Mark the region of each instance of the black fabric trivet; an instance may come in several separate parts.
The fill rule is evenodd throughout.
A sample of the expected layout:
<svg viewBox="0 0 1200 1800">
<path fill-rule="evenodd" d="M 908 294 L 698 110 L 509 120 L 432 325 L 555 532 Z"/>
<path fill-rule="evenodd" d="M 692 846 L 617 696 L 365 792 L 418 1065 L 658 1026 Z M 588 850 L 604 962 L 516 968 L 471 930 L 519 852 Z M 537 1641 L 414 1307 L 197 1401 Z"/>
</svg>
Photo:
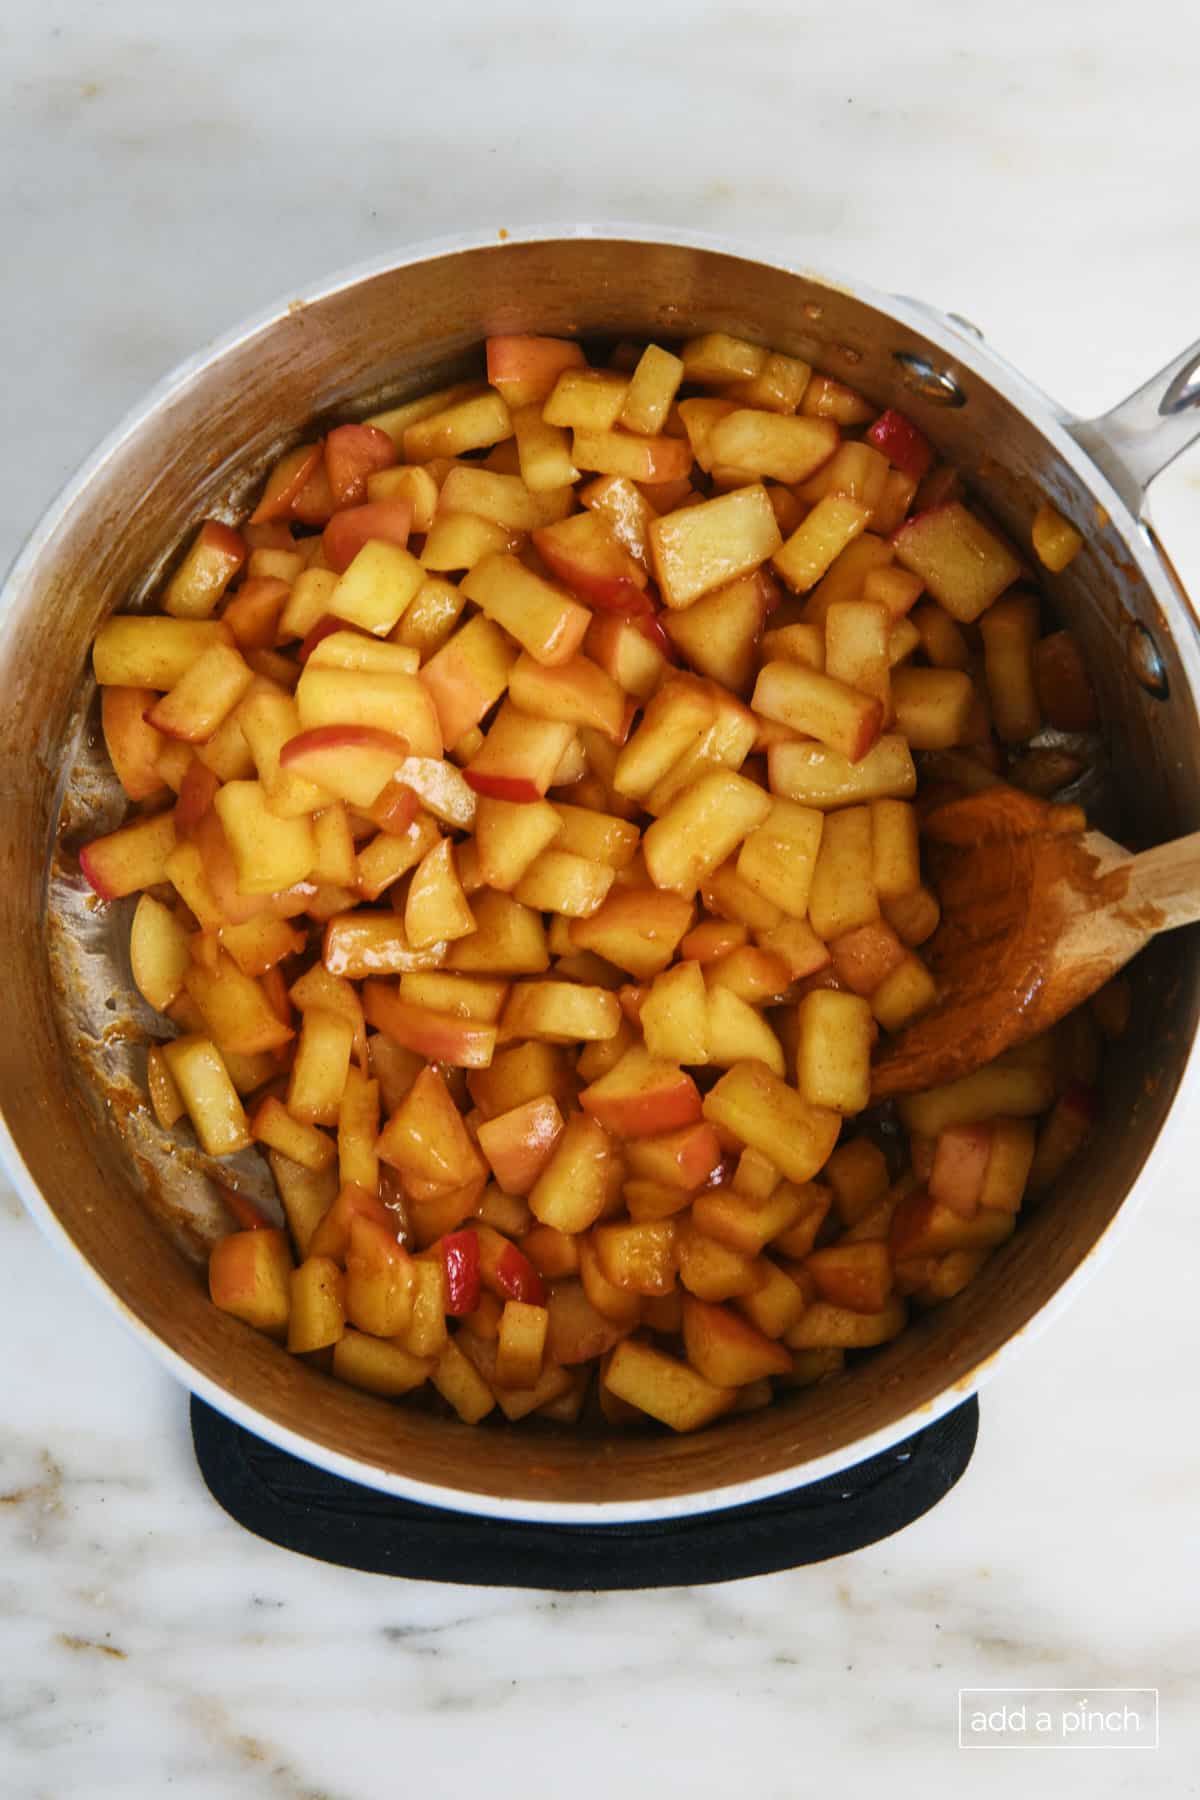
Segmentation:
<svg viewBox="0 0 1200 1800">
<path fill-rule="evenodd" d="M 392 1576 L 473 1585 L 575 1591 L 622 1590 L 705 1584 L 759 1575 L 834 1558 L 868 1546 L 904 1528 L 936 1504 L 959 1479 L 971 1458 L 978 1430 L 978 1405 L 974 1398 L 903 1442 L 845 1471 L 771 1499 L 684 1519 L 638 1524 L 564 1526 L 489 1519 L 411 1503 L 350 1483 L 272 1447 L 193 1396 L 190 1417 L 198 1465 L 213 1496 L 239 1524 L 276 1545 L 340 1566 Z"/>
</svg>

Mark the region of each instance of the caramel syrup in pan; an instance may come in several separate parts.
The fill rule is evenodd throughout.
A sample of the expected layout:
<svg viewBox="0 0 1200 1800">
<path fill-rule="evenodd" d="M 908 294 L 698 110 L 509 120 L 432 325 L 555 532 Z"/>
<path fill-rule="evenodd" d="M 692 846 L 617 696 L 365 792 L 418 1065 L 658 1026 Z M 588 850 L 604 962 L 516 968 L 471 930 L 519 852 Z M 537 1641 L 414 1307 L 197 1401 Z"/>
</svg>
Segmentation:
<svg viewBox="0 0 1200 1800">
<path fill-rule="evenodd" d="M 931 879 L 943 910 L 940 926 L 921 953 L 933 972 L 941 996 L 938 1005 L 903 1031 L 882 1055 L 872 1071 L 872 1094 L 881 1099 L 935 1085 L 966 1073 L 1049 1026 L 1087 996 L 1111 971 L 1111 963 L 1063 963 L 1056 954 L 1068 922 L 1084 911 L 1118 906 L 1130 881 L 1128 865 L 1105 869 L 1084 840 L 1086 820 L 1078 807 L 1051 805 L 1002 784 L 938 807 L 923 823 Z"/>
</svg>

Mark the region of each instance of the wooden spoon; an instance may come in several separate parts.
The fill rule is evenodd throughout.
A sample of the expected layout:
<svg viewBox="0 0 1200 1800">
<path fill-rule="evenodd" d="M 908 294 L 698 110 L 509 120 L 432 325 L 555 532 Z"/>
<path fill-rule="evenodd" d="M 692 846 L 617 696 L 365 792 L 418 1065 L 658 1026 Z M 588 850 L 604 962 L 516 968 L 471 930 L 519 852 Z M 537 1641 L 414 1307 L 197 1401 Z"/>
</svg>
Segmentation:
<svg viewBox="0 0 1200 1800">
<path fill-rule="evenodd" d="M 1134 856 L 1100 832 L 1087 830 L 1079 808 L 1045 805 L 1003 784 L 938 807 L 923 823 L 932 879 L 942 907 L 942 923 L 922 953 L 935 973 L 940 1002 L 890 1042 L 872 1069 L 872 1096 L 882 1099 L 953 1081 L 1048 1028 L 1101 987 L 1159 932 L 1200 921 L 1200 832 Z"/>
</svg>

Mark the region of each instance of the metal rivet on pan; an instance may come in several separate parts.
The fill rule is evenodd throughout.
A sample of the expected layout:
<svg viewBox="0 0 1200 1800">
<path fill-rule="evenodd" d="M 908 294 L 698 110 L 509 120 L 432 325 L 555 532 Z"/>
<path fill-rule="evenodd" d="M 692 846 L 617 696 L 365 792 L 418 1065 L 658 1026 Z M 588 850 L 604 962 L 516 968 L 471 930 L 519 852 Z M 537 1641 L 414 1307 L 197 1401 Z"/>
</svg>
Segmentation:
<svg viewBox="0 0 1200 1800">
<path fill-rule="evenodd" d="M 1128 627 L 1127 652 L 1130 666 L 1137 681 L 1146 692 L 1158 699 L 1166 699 L 1169 695 L 1169 684 L 1164 664 L 1155 640 L 1147 628 L 1135 621 Z"/>
<path fill-rule="evenodd" d="M 895 351 L 892 358 L 900 367 L 904 383 L 921 397 L 935 404 L 957 408 L 966 404 L 966 395 L 952 373 L 938 367 L 919 354 L 905 351 Z"/>
</svg>

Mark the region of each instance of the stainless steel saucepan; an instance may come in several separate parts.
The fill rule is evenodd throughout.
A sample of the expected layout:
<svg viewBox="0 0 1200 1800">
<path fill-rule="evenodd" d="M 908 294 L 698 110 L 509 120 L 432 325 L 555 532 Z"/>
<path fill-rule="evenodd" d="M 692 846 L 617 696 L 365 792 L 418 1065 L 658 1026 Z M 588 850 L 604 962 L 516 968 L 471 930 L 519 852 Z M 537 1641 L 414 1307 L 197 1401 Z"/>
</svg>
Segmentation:
<svg viewBox="0 0 1200 1800">
<path fill-rule="evenodd" d="M 976 485 L 1019 544 L 1045 498 L 1081 530 L 1087 548 L 1048 588 L 1066 621 L 1079 634 L 1104 712 L 1113 781 L 1126 795 L 1145 841 L 1200 827 L 1200 643 L 1192 610 L 1140 516 L 1146 483 L 1200 432 L 1199 345 L 1100 420 L 1074 420 L 989 352 L 969 327 L 915 304 L 672 232 L 593 228 L 438 243 L 334 279 L 242 328 L 177 371 L 103 445 L 41 522 L 10 575 L 3 601 L 0 676 L 8 710 L 0 740 L 0 925 L 5 977 L 0 984 L 0 1146 L 33 1216 L 164 1363 L 197 1393 L 260 1435 L 337 1473 L 396 1494 L 483 1514 L 576 1521 L 671 1517 L 764 1497 L 862 1459 L 956 1405 L 1075 1290 L 1196 1098 L 1200 947 L 1190 932 L 1155 946 L 1136 965 L 1134 1027 L 1107 1064 L 1102 1119 L 1084 1155 L 966 1291 L 841 1377 L 688 1438 L 597 1435 L 548 1426 L 477 1431 L 341 1387 L 209 1305 L 201 1253 L 218 1217 L 197 1157 L 161 1144 L 141 1100 L 145 1053 L 126 957 L 127 911 L 87 901 L 77 870 L 53 854 L 60 807 L 82 833 L 119 816 L 96 749 L 88 646 L 105 614 L 147 597 L 170 555 L 204 515 L 233 516 L 275 454 L 318 422 L 455 379 L 491 331 L 678 338 L 716 327 L 778 347 L 906 412 Z"/>
</svg>

